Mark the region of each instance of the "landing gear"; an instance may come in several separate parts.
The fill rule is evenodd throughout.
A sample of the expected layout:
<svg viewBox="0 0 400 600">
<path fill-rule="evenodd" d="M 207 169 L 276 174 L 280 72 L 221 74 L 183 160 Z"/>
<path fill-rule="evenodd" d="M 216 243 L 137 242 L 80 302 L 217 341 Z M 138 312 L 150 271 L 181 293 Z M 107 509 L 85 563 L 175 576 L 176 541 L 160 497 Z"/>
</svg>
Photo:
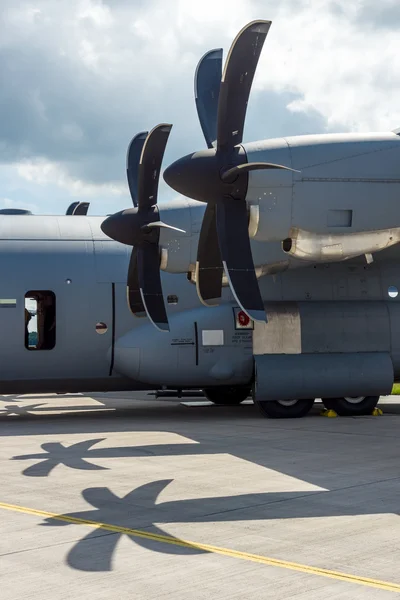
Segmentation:
<svg viewBox="0 0 400 600">
<path fill-rule="evenodd" d="M 322 399 L 324 405 L 328 410 L 332 409 L 340 416 L 370 415 L 378 403 L 379 401 L 379 396 L 361 396 L 357 397 L 349 397 Z"/>
<path fill-rule="evenodd" d="M 302 399 L 296 400 L 258 401 L 255 402 L 262 416 L 272 418 L 300 418 L 306 416 L 311 409 L 314 403 L 314 399 Z"/>
<path fill-rule="evenodd" d="M 238 405 L 242 402 L 247 399 L 251 392 L 250 387 L 244 386 L 219 386 L 221 387 L 205 388 L 204 387 L 203 392 L 207 399 L 217 405 Z"/>
</svg>

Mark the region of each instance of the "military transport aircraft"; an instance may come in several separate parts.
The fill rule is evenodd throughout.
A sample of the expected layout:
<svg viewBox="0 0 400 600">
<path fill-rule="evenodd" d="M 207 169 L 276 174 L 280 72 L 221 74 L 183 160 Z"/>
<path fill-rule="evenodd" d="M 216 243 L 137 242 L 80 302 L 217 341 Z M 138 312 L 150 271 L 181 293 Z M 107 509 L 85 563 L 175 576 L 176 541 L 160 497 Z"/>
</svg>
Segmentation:
<svg viewBox="0 0 400 600">
<path fill-rule="evenodd" d="M 149 323 L 125 335 L 116 342 L 115 363 L 126 376 L 150 382 L 156 372 L 167 385 L 236 385 L 253 383 L 253 398 L 266 415 L 298 415 L 307 413 L 316 397 L 323 397 L 325 405 L 347 415 L 372 410 L 381 394 L 388 394 L 400 371 L 399 310 L 398 306 L 400 218 L 398 199 L 400 192 L 400 137 L 397 132 L 317 135 L 242 143 L 247 104 L 256 67 L 271 21 L 254 21 L 244 27 L 233 42 L 222 73 L 222 50 L 212 50 L 202 57 L 195 73 L 195 92 L 197 111 L 208 149 L 181 158 L 164 170 L 164 179 L 174 190 L 205 206 L 194 260 L 193 245 L 199 214 L 193 203 L 182 213 L 174 212 L 168 226 L 162 222 L 154 200 L 160 164 L 171 126 L 164 124 L 132 141 L 132 155 L 140 156 L 140 169 L 148 168 L 148 186 L 142 206 L 117 213 L 102 222 L 102 230 L 113 239 L 135 246 L 127 279 L 132 312 L 145 309 L 156 328 L 172 331 L 169 335 L 158 335 Z M 168 324 L 159 277 L 159 265 L 166 270 L 190 272 L 202 304 L 214 306 L 210 311 L 200 308 L 173 315 Z M 242 316 L 238 323 L 234 306 L 219 304 L 225 275 Z M 171 223 L 187 232 L 192 225 L 191 236 L 183 238 L 169 227 Z M 152 288 L 151 307 L 144 299 L 146 286 Z M 182 239 L 181 247 L 170 249 L 168 245 Z"/>
<path fill-rule="evenodd" d="M 212 50 L 202 57 L 195 73 L 196 107 L 208 148 L 180 159 L 165 170 L 164 180 L 184 197 L 157 205 L 158 179 L 171 125 L 161 124 L 134 137 L 127 152 L 127 178 L 134 207 L 106 217 L 87 217 L 87 208 L 71 207 L 63 217 L 4 216 L 0 219 L 2 270 L 3 343 L 1 393 L 135 389 L 140 387 L 203 388 L 212 401 L 239 404 L 251 391 L 262 415 L 280 417 L 305 415 L 318 397 L 340 414 L 365 414 L 375 407 L 381 395 L 388 394 L 400 374 L 400 312 L 398 303 L 400 219 L 397 215 L 397 197 L 400 191 L 400 136 L 395 133 L 315 135 L 242 143 L 247 102 L 260 53 L 271 23 L 257 20 L 244 27 L 233 42 L 222 73 L 222 50 Z M 37 303 L 38 337 L 34 346 L 30 344 L 23 315 L 24 297 Z"/>
</svg>

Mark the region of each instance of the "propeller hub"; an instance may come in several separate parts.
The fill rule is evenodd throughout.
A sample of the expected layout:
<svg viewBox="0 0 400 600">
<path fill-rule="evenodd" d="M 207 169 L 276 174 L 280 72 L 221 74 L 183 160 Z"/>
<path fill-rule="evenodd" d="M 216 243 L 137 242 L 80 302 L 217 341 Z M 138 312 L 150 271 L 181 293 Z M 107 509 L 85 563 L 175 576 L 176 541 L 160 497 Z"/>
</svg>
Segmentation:
<svg viewBox="0 0 400 600">
<path fill-rule="evenodd" d="M 177 160 L 164 171 L 164 179 L 169 186 L 179 193 L 196 200 L 208 203 L 216 202 L 223 196 L 244 199 L 247 191 L 247 174 L 236 176 L 224 181 L 222 176 L 227 169 L 247 162 L 246 154 L 242 146 L 237 146 L 229 153 L 221 153 L 213 149 L 204 150 L 187 155 Z"/>
<path fill-rule="evenodd" d="M 146 227 L 150 223 L 159 220 L 158 210 L 156 206 L 153 206 L 148 209 L 142 210 L 135 208 L 131 208 L 116 213 L 110 216 L 102 222 L 101 227 L 103 233 L 112 239 L 120 243 L 132 246 L 137 246 L 145 241 L 157 243 L 159 233 L 156 229 Z"/>
</svg>

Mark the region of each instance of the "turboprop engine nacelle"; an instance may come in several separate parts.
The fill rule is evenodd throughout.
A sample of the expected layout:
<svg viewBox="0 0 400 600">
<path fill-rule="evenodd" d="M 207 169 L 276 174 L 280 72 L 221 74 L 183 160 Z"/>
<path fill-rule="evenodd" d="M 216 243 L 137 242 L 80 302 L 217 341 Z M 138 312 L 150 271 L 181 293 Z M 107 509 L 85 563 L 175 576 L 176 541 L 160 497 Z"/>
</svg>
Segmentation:
<svg viewBox="0 0 400 600">
<path fill-rule="evenodd" d="M 172 201 L 160 203 L 158 207 L 160 219 L 167 224 L 178 228 L 182 231 L 165 228 L 160 228 L 160 268 L 165 271 L 173 273 L 187 273 L 189 282 L 196 284 L 196 268 L 199 234 L 205 209 L 204 203 L 182 197 Z M 279 241 L 270 243 L 252 243 L 252 251 L 255 267 L 256 277 L 259 278 L 265 275 L 272 275 L 289 269 L 303 266 L 301 261 L 297 261 L 284 251 Z M 222 278 L 222 287 L 227 287 L 229 282 L 225 272 Z"/>
<path fill-rule="evenodd" d="M 160 203 L 158 207 L 161 220 L 169 224 L 182 230 L 182 232 L 178 232 L 174 230 L 165 228 L 160 230 L 160 238 L 159 243 L 161 256 L 160 269 L 173 273 L 181 273 L 190 272 L 191 266 L 196 263 L 198 237 L 204 213 L 205 207 L 203 203 L 182 197 L 171 201 Z"/>
<path fill-rule="evenodd" d="M 282 241 L 290 237 L 293 228 L 322 235 L 359 233 L 391 229 L 400 225 L 400 136 L 393 132 L 372 134 L 337 134 L 300 136 L 243 144 L 248 162 L 265 162 L 283 165 L 295 170 L 272 169 L 250 171 L 246 199 L 249 210 L 249 235 L 257 241 Z"/>
<path fill-rule="evenodd" d="M 376 252 L 383 250 L 400 242 L 400 228 L 380 231 L 373 231 L 349 234 L 329 235 L 323 235 L 294 228 L 290 233 L 290 237 L 286 238 L 282 243 L 282 249 L 289 255 L 305 261 L 318 262 L 333 262 L 342 261 L 366 254 L 368 262 L 372 262 L 372 255 Z"/>
</svg>

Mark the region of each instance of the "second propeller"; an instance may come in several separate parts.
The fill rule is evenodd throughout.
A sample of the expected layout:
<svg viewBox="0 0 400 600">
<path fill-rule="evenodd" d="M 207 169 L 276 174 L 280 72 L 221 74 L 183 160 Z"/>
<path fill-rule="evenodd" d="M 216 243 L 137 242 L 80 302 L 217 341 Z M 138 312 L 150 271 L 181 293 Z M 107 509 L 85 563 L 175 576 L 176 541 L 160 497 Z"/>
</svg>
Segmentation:
<svg viewBox="0 0 400 600">
<path fill-rule="evenodd" d="M 185 233 L 182 230 L 160 221 L 157 200 L 159 176 L 164 153 L 172 125 L 160 124 L 148 133 L 142 131 L 131 140 L 127 155 L 127 177 L 134 208 L 123 210 L 108 217 L 101 225 L 102 231 L 109 237 L 121 243 L 133 246 L 128 270 L 127 285 L 128 305 L 133 314 L 138 316 L 145 312 L 154 325 L 161 331 L 169 331 L 169 325 L 161 286 L 159 241 L 161 228 L 166 228 Z"/>
</svg>

